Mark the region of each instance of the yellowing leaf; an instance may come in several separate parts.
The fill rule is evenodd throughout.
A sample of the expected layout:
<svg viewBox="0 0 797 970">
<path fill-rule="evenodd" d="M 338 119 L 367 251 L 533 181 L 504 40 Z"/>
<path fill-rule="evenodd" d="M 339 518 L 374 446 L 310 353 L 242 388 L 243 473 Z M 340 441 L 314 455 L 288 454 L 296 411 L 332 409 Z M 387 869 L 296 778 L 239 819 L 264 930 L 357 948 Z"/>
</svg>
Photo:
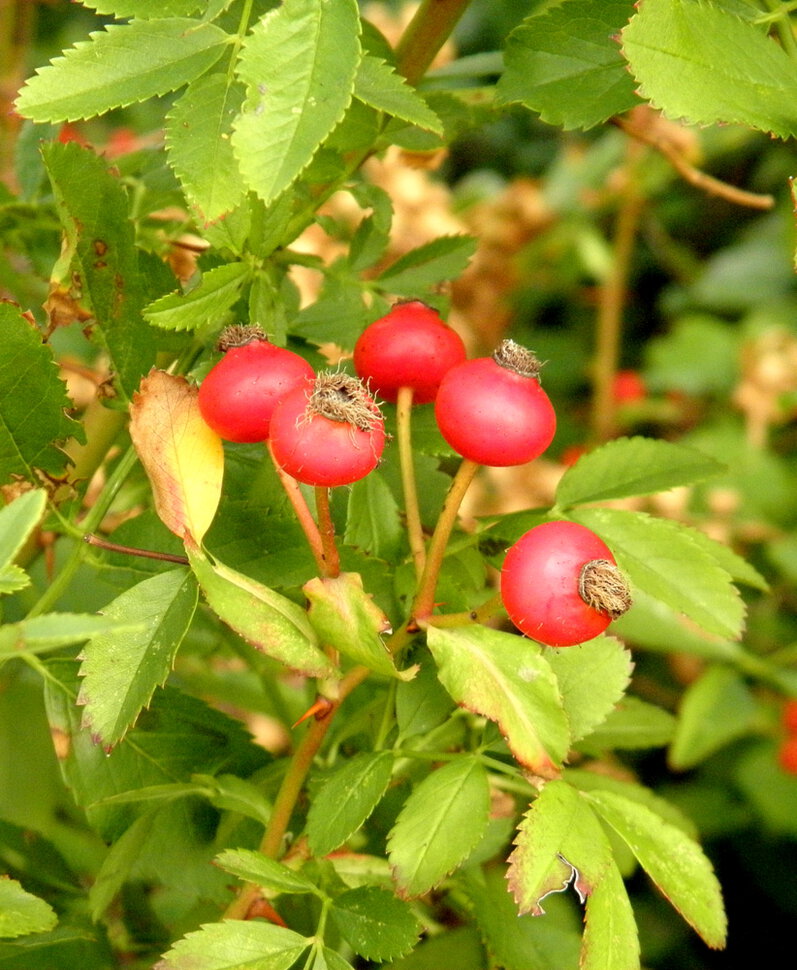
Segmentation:
<svg viewBox="0 0 797 970">
<path fill-rule="evenodd" d="M 189 535 L 199 544 L 214 518 L 221 494 L 224 460 L 221 438 L 204 422 L 198 407 L 198 390 L 184 379 L 154 369 L 142 382 L 131 406 L 131 436 L 152 485 L 156 511 L 166 526 L 182 539 Z"/>
</svg>

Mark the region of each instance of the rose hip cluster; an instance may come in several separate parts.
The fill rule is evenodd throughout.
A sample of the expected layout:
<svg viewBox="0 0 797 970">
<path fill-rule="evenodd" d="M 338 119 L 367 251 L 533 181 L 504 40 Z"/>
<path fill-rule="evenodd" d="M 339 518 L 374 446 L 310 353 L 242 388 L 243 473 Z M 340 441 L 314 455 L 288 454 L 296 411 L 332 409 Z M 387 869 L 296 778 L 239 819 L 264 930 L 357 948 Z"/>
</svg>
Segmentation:
<svg viewBox="0 0 797 970">
<path fill-rule="evenodd" d="M 503 341 L 491 357 L 467 359 L 463 342 L 434 309 L 417 300 L 397 303 L 387 315 L 368 326 L 354 345 L 354 365 L 359 381 L 340 372 L 315 376 L 308 363 L 293 352 L 271 345 L 257 328 L 230 328 L 223 359 L 211 370 L 200 387 L 199 404 L 204 418 L 222 437 L 232 441 L 268 441 L 277 464 L 302 483 L 327 486 L 350 484 L 366 475 L 378 465 L 386 440 L 382 416 L 372 394 L 390 402 L 434 403 L 436 421 L 443 438 L 463 458 L 478 465 L 507 466 L 524 464 L 540 456 L 552 442 L 557 424 L 554 409 L 539 380 L 541 366 L 534 353 L 509 340 Z M 501 575 L 501 596 L 510 619 L 522 633 L 549 646 L 568 646 L 596 637 L 631 605 L 628 588 L 609 549 L 593 532 L 573 522 L 548 522 L 523 535 L 508 551 Z"/>
</svg>

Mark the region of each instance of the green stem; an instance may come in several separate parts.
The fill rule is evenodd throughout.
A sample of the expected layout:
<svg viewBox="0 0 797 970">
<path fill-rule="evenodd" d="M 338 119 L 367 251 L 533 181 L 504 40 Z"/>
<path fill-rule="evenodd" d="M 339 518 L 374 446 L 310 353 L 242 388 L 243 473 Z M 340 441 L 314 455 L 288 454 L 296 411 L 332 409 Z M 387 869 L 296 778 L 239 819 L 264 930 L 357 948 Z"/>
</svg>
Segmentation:
<svg viewBox="0 0 797 970">
<path fill-rule="evenodd" d="M 470 3 L 470 0 L 422 0 L 414 16 L 405 30 L 396 47 L 396 59 L 398 72 L 405 77 L 410 84 L 415 85 L 424 75 Z"/>
<path fill-rule="evenodd" d="M 783 5 L 779 0 L 765 0 L 775 24 L 783 49 L 792 57 L 797 57 L 797 46 L 789 14 L 794 5 L 790 4 Z"/>
<path fill-rule="evenodd" d="M 426 554 L 425 544 L 420 514 L 413 457 L 411 434 L 411 422 L 413 387 L 403 387 L 399 389 L 397 401 L 397 438 L 408 538 L 416 573 L 416 580 L 420 581 L 425 566 Z"/>
<path fill-rule="evenodd" d="M 335 540 L 335 529 L 331 513 L 329 488 L 320 486 L 315 488 L 316 505 L 320 535 L 322 544 L 322 550 L 324 568 L 322 575 L 332 579 L 340 575 L 340 561 L 339 554 Z"/>
<path fill-rule="evenodd" d="M 122 457 L 106 483 L 99 497 L 87 514 L 82 524 L 85 533 L 93 533 L 101 523 L 123 483 L 137 461 L 137 454 L 132 445 Z M 64 565 L 52 583 L 44 592 L 28 614 L 29 618 L 48 612 L 69 586 L 73 578 L 89 551 L 89 546 L 84 542 L 78 540 Z"/>
<path fill-rule="evenodd" d="M 500 593 L 497 593 L 476 609 L 465 612 L 437 615 L 428 617 L 425 624 L 439 628 L 457 627 L 476 623 L 482 625 L 495 615 L 503 610 L 503 603 Z"/>
<path fill-rule="evenodd" d="M 423 620 L 432 615 L 434 607 L 434 596 L 448 541 L 455 524 L 462 500 L 476 473 L 481 466 L 469 459 L 463 459 L 450 487 L 429 545 L 425 566 L 412 607 L 411 616 L 414 621 Z"/>
</svg>

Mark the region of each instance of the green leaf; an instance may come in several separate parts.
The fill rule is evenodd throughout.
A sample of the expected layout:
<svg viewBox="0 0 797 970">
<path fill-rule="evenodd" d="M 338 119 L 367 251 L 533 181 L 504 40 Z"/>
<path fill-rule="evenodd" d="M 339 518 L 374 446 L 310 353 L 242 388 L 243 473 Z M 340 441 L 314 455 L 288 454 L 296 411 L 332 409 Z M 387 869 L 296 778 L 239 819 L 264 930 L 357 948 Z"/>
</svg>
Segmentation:
<svg viewBox="0 0 797 970">
<path fill-rule="evenodd" d="M 300 894 L 305 893 L 319 893 L 314 884 L 303 876 L 277 861 L 267 857 L 256 851 L 245 849 L 237 849 L 223 851 L 217 856 L 215 861 L 220 867 L 241 879 L 255 884 L 276 893 Z"/>
<path fill-rule="evenodd" d="M 191 82 L 167 115 L 165 135 L 169 163 L 179 180 L 189 202 L 196 206 L 207 223 L 215 221 L 236 207 L 245 195 L 239 168 L 234 156 L 230 139 L 233 119 L 237 116 L 243 102 L 244 90 L 222 73 L 205 74 Z"/>
<path fill-rule="evenodd" d="M 138 618 L 121 622 L 115 618 L 89 614 L 71 613 L 50 613 L 40 615 L 0 627 L 0 656 L 12 656 L 16 654 L 36 654 L 82 642 L 95 635 L 106 633 L 112 636 L 122 637 L 140 630 L 141 624 Z"/>
<path fill-rule="evenodd" d="M 318 301 L 302 309 L 290 327 L 290 332 L 318 345 L 330 342 L 346 348 L 353 348 L 357 339 L 369 321 L 370 316 L 363 301 L 363 289 L 359 282 L 349 277 L 326 276 Z"/>
<path fill-rule="evenodd" d="M 545 919 L 539 919 L 530 914 L 520 915 L 507 887 L 505 871 L 502 867 L 491 866 L 484 869 L 483 880 L 468 878 L 466 892 L 473 905 L 473 915 L 495 965 L 511 970 L 527 970 L 534 967 L 562 970 L 578 970 L 581 941 L 580 921 L 565 899 L 554 896 L 547 897 L 545 905 Z M 434 970 L 438 967 L 459 966 L 454 959 L 450 962 L 425 965 L 421 970 Z M 476 965 L 480 969 L 486 965 L 482 957 Z"/>
<path fill-rule="evenodd" d="M 172 17 L 187 17 L 192 15 L 206 4 L 202 0 L 82 0 L 83 5 L 90 8 L 103 15 L 112 15 L 118 19 L 135 17 L 141 19 Z"/>
<path fill-rule="evenodd" d="M 387 192 L 375 185 L 364 185 L 351 192 L 362 207 L 371 209 L 371 213 L 360 222 L 350 242 L 348 256 L 348 262 L 352 272 L 357 273 L 372 266 L 382 258 L 389 244 L 393 213 L 392 201 Z"/>
<path fill-rule="evenodd" d="M 685 770 L 693 767 L 730 742 L 750 732 L 757 718 L 757 707 L 755 698 L 738 672 L 727 666 L 713 665 L 688 687 L 682 699 L 675 731 L 668 757 L 669 763 L 677 770 Z"/>
<path fill-rule="evenodd" d="M 237 633 L 267 655 L 308 676 L 323 677 L 336 677 L 335 667 L 319 648 L 317 638 L 303 609 L 280 594 L 219 562 L 212 562 L 195 546 L 187 544 L 186 548 L 191 565 L 211 609 Z"/>
<path fill-rule="evenodd" d="M 344 540 L 346 544 L 360 548 L 364 553 L 392 562 L 399 550 L 404 531 L 400 516 L 400 510 L 391 490 L 377 470 L 350 486 Z"/>
<path fill-rule="evenodd" d="M 193 784 L 203 786 L 202 794 L 216 807 L 223 810 L 238 813 L 267 825 L 271 816 L 271 806 L 257 785 L 231 774 L 226 774 L 215 776 L 199 774 L 191 776 Z"/>
<path fill-rule="evenodd" d="M 582 957 L 578 970 L 637 970 L 640 966 L 640 948 L 636 924 L 630 901 L 619 870 L 614 860 L 610 861 L 586 902 Z"/>
<path fill-rule="evenodd" d="M 555 777 L 570 745 L 570 734 L 557 681 L 550 666 L 534 644 L 524 638 L 474 625 L 466 628 L 448 629 L 430 627 L 427 632 L 428 644 L 437 664 L 439 680 L 457 703 L 496 722 L 516 759 L 525 767 L 544 777 Z"/>
<path fill-rule="evenodd" d="M 58 284 L 57 292 L 72 301 L 75 288 L 96 321 L 90 334 L 107 350 L 121 396 L 131 398 L 141 379 L 155 363 L 155 336 L 140 315 L 144 300 L 142 268 L 135 242 L 128 197 L 120 179 L 109 172 L 103 159 L 73 144 L 46 143 L 42 148 L 45 165 L 52 184 L 59 216 L 66 238 L 66 247 L 52 273 L 53 281 Z"/>
<path fill-rule="evenodd" d="M 564 708 L 569 721 L 572 742 L 578 741 L 592 732 L 595 727 L 606 719 L 622 696 L 629 683 L 633 665 L 630 653 L 624 648 L 622 643 L 612 637 L 600 636 L 575 648 L 553 649 L 546 653 L 546 659 L 557 678 Z"/>
<path fill-rule="evenodd" d="M 103 610 L 105 616 L 120 623 L 139 621 L 140 629 L 125 636 L 115 632 L 97 634 L 83 647 L 80 673 L 82 681 L 77 703 L 85 705 L 83 725 L 107 749 L 118 743 L 150 700 L 156 687 L 163 685 L 171 670 L 176 653 L 189 628 L 198 600 L 198 589 L 193 576 L 182 568 L 154 575 L 123 593 Z"/>
<path fill-rule="evenodd" d="M 410 907 L 388 891 L 374 886 L 363 886 L 343 893 L 337 897 L 331 910 L 331 917 L 343 937 L 359 955 L 374 961 L 392 961 L 411 950 L 420 936 L 421 925 Z"/>
<path fill-rule="evenodd" d="M 639 87 L 639 93 L 671 118 L 683 118 L 693 124 L 737 123 L 785 137 L 797 135 L 797 63 L 758 27 L 714 5 L 683 0 L 645 0 L 622 34 L 622 49 Z"/>
<path fill-rule="evenodd" d="M 625 696 L 608 716 L 609 717 L 577 745 L 582 752 L 597 754 L 614 748 L 630 750 L 664 746 L 671 740 L 675 729 L 675 718 L 668 711 L 632 696 Z"/>
<path fill-rule="evenodd" d="M 711 948 L 724 947 L 727 924 L 719 885 L 710 863 L 696 842 L 645 806 L 608 791 L 593 791 L 583 795 L 599 815 L 626 843 L 649 876 L 668 900 Z"/>
<path fill-rule="evenodd" d="M 0 876 L 0 938 L 13 938 L 28 934 L 45 932 L 54 928 L 58 921 L 57 915 L 47 902 L 24 890 L 19 882 L 6 876 Z"/>
<path fill-rule="evenodd" d="M 477 240 L 469 235 L 440 236 L 431 242 L 410 251 L 402 256 L 381 273 L 377 280 L 378 284 L 384 291 L 400 296 L 416 296 L 420 291 L 431 288 L 443 281 L 458 277 L 465 269 L 476 250 Z"/>
<path fill-rule="evenodd" d="M 92 33 L 90 41 L 81 41 L 45 66 L 26 82 L 16 103 L 16 109 L 22 116 L 34 121 L 71 121 L 95 117 L 116 108 L 147 100 L 173 91 L 207 71 L 222 55 L 229 38 L 226 33 L 213 25 L 185 18 L 165 18 L 152 21 L 136 20 L 128 24 L 108 26 L 105 30 Z"/>
<path fill-rule="evenodd" d="M 546 784 L 524 817 L 518 829 L 514 850 L 509 858 L 508 883 L 521 913 L 543 914 L 542 900 L 550 893 L 563 891 L 572 885 L 582 900 L 591 893 L 611 860 L 611 848 L 598 820 L 581 794 L 563 780 L 552 780 Z"/>
<path fill-rule="evenodd" d="M 47 495 L 43 489 L 33 489 L 20 495 L 0 510 L 0 594 L 11 593 L 30 584 L 30 580 L 26 573 L 19 567 L 13 561 L 41 519 L 46 505 Z"/>
<path fill-rule="evenodd" d="M 418 93 L 397 73 L 393 67 L 382 59 L 370 54 L 365 54 L 360 61 L 354 85 L 354 96 L 377 110 L 401 119 L 427 130 L 442 134 L 443 127 L 439 118 Z"/>
<path fill-rule="evenodd" d="M 224 920 L 223 922 L 206 924 L 198 931 L 189 933 L 182 939 L 177 941 L 156 966 L 155 970 L 288 970 L 309 945 L 310 940 L 287 928 L 264 922 L 236 920 Z"/>
<path fill-rule="evenodd" d="M 251 270 L 247 264 L 240 262 L 230 262 L 211 269 L 204 273 L 199 284 L 186 294 L 169 294 L 156 300 L 144 309 L 143 314 L 149 322 L 163 329 L 182 330 L 196 330 L 209 324 L 217 323 L 237 300 L 243 287 L 249 278 Z"/>
<path fill-rule="evenodd" d="M 723 466 L 712 458 L 690 448 L 664 441 L 640 437 L 616 439 L 580 457 L 576 463 L 566 471 L 557 488 L 556 503 L 561 509 L 579 504 L 640 495 L 648 495 L 678 486 L 689 485 L 724 471 Z"/>
<path fill-rule="evenodd" d="M 234 124 L 232 143 L 246 184 L 267 203 L 274 199 L 296 179 L 311 161 L 321 143 L 343 117 L 351 99 L 355 75 L 360 54 L 358 9 L 354 0 L 338 0 L 334 4 L 316 0 L 285 0 L 281 5 L 265 14 L 255 26 L 242 47 L 238 65 L 238 75 L 247 86 L 247 98 L 242 112 Z"/>
<path fill-rule="evenodd" d="M 411 681 L 399 684 L 396 691 L 396 719 L 400 741 L 421 734 L 425 735 L 443 723 L 449 718 L 454 706 L 452 699 L 441 685 L 430 657 L 426 656 L 421 664 L 418 675 Z"/>
<path fill-rule="evenodd" d="M 338 650 L 346 656 L 378 673 L 403 680 L 411 680 L 418 668 L 412 667 L 399 671 L 382 638 L 383 634 L 390 632 L 390 622 L 363 587 L 362 577 L 356 573 L 343 573 L 333 578 L 315 577 L 302 587 L 310 605 L 308 618 L 320 641 Z"/>
<path fill-rule="evenodd" d="M 383 796 L 390 782 L 393 765 L 393 755 L 388 750 L 374 753 L 362 752 L 353 756 L 325 782 L 312 801 L 307 819 L 307 830 L 310 849 L 315 856 L 324 856 L 336 849 L 358 830 L 371 814 Z"/>
<path fill-rule="evenodd" d="M 691 313 L 678 318 L 664 334 L 652 338 L 645 346 L 645 379 L 652 391 L 681 391 L 690 395 L 730 395 L 739 379 L 740 348 L 738 332 L 725 322 L 707 314 Z M 720 255 L 727 257 L 728 249 L 723 249 Z M 748 262 L 748 254 L 743 253 L 741 259 Z M 727 292 L 727 286 L 719 286 Z"/>
<path fill-rule="evenodd" d="M 422 895 L 437 885 L 464 861 L 482 837 L 488 822 L 490 799 L 487 772 L 477 757 L 461 755 L 423 779 L 408 797 L 388 837 L 388 857 L 399 894 L 406 899 Z"/>
<path fill-rule="evenodd" d="M 673 521 L 655 518 L 644 514 L 617 510 L 590 508 L 572 513 L 569 517 L 595 531 L 608 545 L 633 588 L 637 587 L 674 609 L 683 613 L 706 630 L 719 636 L 735 639 L 740 636 L 744 617 L 744 605 L 729 576 L 704 549 L 703 544 L 692 537 L 691 530 Z"/>
<path fill-rule="evenodd" d="M 726 571 L 735 582 L 740 582 L 764 592 L 768 592 L 770 587 L 766 579 L 759 573 L 757 569 L 737 554 L 728 546 L 712 538 L 698 529 L 694 529 L 689 532 L 691 537 L 695 541 L 715 560 L 716 564 Z"/>
<path fill-rule="evenodd" d="M 634 0 L 566 0 L 552 8 L 529 17 L 510 34 L 505 51 L 506 69 L 495 91 L 500 104 L 519 102 L 539 113 L 544 121 L 567 129 L 592 127 L 637 105 L 639 100 L 634 91 L 634 82 L 627 70 L 614 37 L 627 22 L 634 11 Z"/>
<path fill-rule="evenodd" d="M 3 335 L 3 351 L 0 355 L 0 482 L 5 483 L 17 476 L 30 481 L 37 481 L 36 469 L 41 469 L 51 475 L 62 475 L 67 465 L 66 455 L 56 446 L 72 435 L 80 433 L 80 425 L 65 415 L 71 404 L 49 347 L 44 345 L 39 334 L 13 305 L 0 302 L 0 331 Z"/>
</svg>

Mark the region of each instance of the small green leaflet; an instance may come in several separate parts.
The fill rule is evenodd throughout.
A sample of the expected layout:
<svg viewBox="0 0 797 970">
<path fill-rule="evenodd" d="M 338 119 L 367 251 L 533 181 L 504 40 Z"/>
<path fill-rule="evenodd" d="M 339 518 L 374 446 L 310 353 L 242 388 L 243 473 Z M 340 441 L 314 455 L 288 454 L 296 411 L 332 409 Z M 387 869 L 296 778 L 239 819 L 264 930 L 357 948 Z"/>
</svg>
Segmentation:
<svg viewBox="0 0 797 970">
<path fill-rule="evenodd" d="M 187 17 L 193 15 L 205 5 L 206 0 L 81 0 L 84 6 L 94 9 L 99 14 L 112 15 L 118 19 L 135 17 L 141 19 L 172 17 Z"/>
<path fill-rule="evenodd" d="M 253 850 L 243 849 L 231 849 L 220 853 L 215 860 L 217 865 L 241 879 L 258 885 L 275 893 L 301 894 L 306 893 L 318 893 L 316 886 L 303 876 L 279 862 Z"/>
<path fill-rule="evenodd" d="M 161 328 L 175 330 L 197 330 L 209 324 L 218 323 L 226 312 L 237 300 L 250 275 L 250 269 L 244 262 L 231 262 L 211 269 L 204 273 L 199 284 L 187 294 L 169 294 L 148 305 L 143 312 L 148 321 Z"/>
<path fill-rule="evenodd" d="M 90 614 L 66 613 L 49 613 L 32 617 L 0 627 L 0 657 L 24 654 L 36 654 L 82 642 L 92 636 L 105 633 L 121 637 L 139 632 L 142 623 L 137 618 L 122 622 L 112 617 Z"/>
<path fill-rule="evenodd" d="M 721 637 L 736 639 L 740 636 L 745 612 L 744 605 L 728 574 L 705 549 L 703 543 L 692 538 L 690 530 L 673 521 L 656 518 L 640 513 L 600 508 L 584 508 L 568 516 L 593 530 L 607 543 L 633 588 L 637 587 L 687 616 L 704 629 Z"/>
<path fill-rule="evenodd" d="M 356 952 L 370 960 L 381 962 L 393 960 L 412 950 L 420 935 L 421 925 L 413 912 L 406 903 L 396 898 L 390 891 L 374 886 L 362 886 L 343 893 L 336 898 L 330 915 L 343 937 Z"/>
<path fill-rule="evenodd" d="M 312 941 L 287 928 L 264 922 L 237 920 L 226 920 L 222 922 L 206 924 L 198 931 L 187 934 L 183 939 L 177 941 L 156 966 L 156 970 L 288 970 L 307 948 Z"/>
<path fill-rule="evenodd" d="M 429 628 L 427 632 L 428 645 L 437 663 L 440 682 L 457 703 L 496 722 L 516 759 L 525 767 L 544 777 L 555 777 L 569 747 L 570 733 L 556 677 L 537 646 L 525 638 L 474 625 L 455 629 Z"/>
<path fill-rule="evenodd" d="M 616 439 L 580 457 L 576 463 L 566 471 L 557 488 L 556 505 L 562 509 L 581 504 L 640 495 L 648 495 L 678 486 L 689 485 L 725 471 L 724 466 L 712 458 L 685 446 L 664 441 L 641 437 Z"/>
<path fill-rule="evenodd" d="M 497 87 L 497 99 L 504 104 L 519 102 L 539 113 L 544 121 L 567 129 L 592 127 L 640 103 L 634 91 L 634 81 L 628 72 L 614 38 L 634 12 L 634 0 L 566 0 L 529 17 L 510 34 L 505 53 L 506 69 Z"/>
<path fill-rule="evenodd" d="M 430 774 L 415 788 L 405 803 L 388 838 L 388 857 L 399 894 L 405 898 L 420 896 L 436 886 L 466 859 L 483 835 L 488 822 L 490 799 L 487 772 L 477 757 L 463 754 Z"/>
<path fill-rule="evenodd" d="M 57 915 L 47 902 L 24 890 L 19 882 L 7 876 L 0 876 L 0 938 L 13 938 L 33 933 L 44 933 L 54 928 L 58 921 Z"/>
<path fill-rule="evenodd" d="M 622 32 L 622 51 L 639 86 L 640 94 L 671 118 L 683 118 L 693 124 L 741 124 L 785 138 L 797 134 L 797 65 L 792 57 L 760 28 L 712 4 L 680 0 L 645 0 Z"/>
<path fill-rule="evenodd" d="M 67 464 L 67 458 L 57 445 L 72 435 L 81 434 L 80 425 L 65 414 L 71 405 L 50 349 L 16 307 L 8 303 L 0 303 L 0 330 L 3 335 L 3 351 L 0 355 L 0 483 L 6 483 L 16 476 L 35 482 L 37 467 L 53 475 L 63 474 Z"/>
<path fill-rule="evenodd" d="M 129 24 L 111 24 L 105 30 L 92 33 L 90 41 L 81 41 L 45 66 L 26 82 L 16 103 L 18 113 L 33 121 L 71 121 L 95 117 L 116 108 L 147 100 L 173 91 L 207 71 L 222 55 L 229 38 L 226 33 L 213 25 L 185 18 L 166 18 L 150 21 L 137 19 Z"/>
<path fill-rule="evenodd" d="M 463 272 L 476 250 L 477 240 L 470 235 L 440 236 L 431 242 L 410 251 L 402 256 L 381 273 L 377 282 L 384 291 L 400 296 L 417 296 L 418 292 L 428 289 L 443 281 L 457 277 Z"/>
<path fill-rule="evenodd" d="M 196 206 L 207 222 L 215 221 L 237 206 L 243 198 L 244 190 L 238 165 L 233 153 L 230 138 L 233 120 L 240 110 L 244 95 L 243 87 L 231 81 L 226 74 L 214 73 L 205 75 L 191 82 L 167 116 L 165 134 L 169 164 L 179 179 L 189 201 Z"/>
<path fill-rule="evenodd" d="M 28 586 L 30 581 L 26 573 L 13 561 L 26 541 L 41 519 L 44 512 L 47 497 L 44 489 L 34 489 L 20 495 L 0 510 L 0 595 L 11 593 Z"/>
<path fill-rule="evenodd" d="M 711 948 L 723 948 L 725 941 L 727 923 L 719 885 L 710 863 L 696 842 L 645 806 L 608 791 L 594 791 L 583 794 L 598 815 L 625 841 L 649 876 L 669 901 Z"/>
<path fill-rule="evenodd" d="M 431 110 L 421 96 L 397 73 L 393 67 L 380 58 L 370 54 L 364 54 L 360 62 L 354 84 L 354 96 L 370 106 L 380 111 L 439 134 L 443 133 L 442 123 L 433 110 Z"/>
<path fill-rule="evenodd" d="M 582 954 L 578 970 L 637 970 L 640 966 L 640 948 L 636 924 L 630 900 L 617 865 L 614 860 L 610 860 L 586 902 Z"/>
<path fill-rule="evenodd" d="M 633 666 L 630 653 L 624 648 L 622 643 L 612 637 L 601 636 L 576 647 L 561 649 L 552 649 L 546 652 L 546 658 L 557 679 L 562 698 L 562 702 L 569 721 L 572 742 L 578 741 L 587 735 L 608 716 L 622 696 L 629 682 Z"/>
<path fill-rule="evenodd" d="M 105 608 L 104 615 L 120 623 L 138 621 L 140 629 L 125 635 L 113 631 L 93 636 L 82 650 L 80 674 L 82 681 L 77 703 L 85 705 L 83 724 L 106 749 L 118 743 L 150 700 L 155 689 L 164 683 L 170 671 L 177 651 L 191 623 L 198 600 L 198 589 L 192 574 L 184 569 L 175 569 L 149 578 L 127 590 Z"/>
<path fill-rule="evenodd" d="M 262 17 L 245 40 L 239 58 L 238 75 L 247 87 L 247 97 L 242 112 L 234 123 L 232 143 L 246 185 L 268 204 L 291 185 L 312 160 L 317 149 L 344 115 L 350 101 L 360 54 L 358 9 L 355 0 L 286 0 Z"/>
<path fill-rule="evenodd" d="M 307 831 L 310 848 L 315 856 L 324 856 L 336 849 L 360 828 L 370 815 L 386 791 L 391 779 L 393 764 L 393 755 L 390 751 L 373 752 L 362 752 L 353 756 L 325 782 L 312 801 L 307 819 Z"/>
<path fill-rule="evenodd" d="M 661 708 L 632 696 L 626 695 L 602 723 L 578 744 L 578 749 L 584 753 L 597 755 L 605 751 L 617 748 L 627 750 L 666 746 L 672 739 L 676 721 L 673 715 Z"/>
</svg>

